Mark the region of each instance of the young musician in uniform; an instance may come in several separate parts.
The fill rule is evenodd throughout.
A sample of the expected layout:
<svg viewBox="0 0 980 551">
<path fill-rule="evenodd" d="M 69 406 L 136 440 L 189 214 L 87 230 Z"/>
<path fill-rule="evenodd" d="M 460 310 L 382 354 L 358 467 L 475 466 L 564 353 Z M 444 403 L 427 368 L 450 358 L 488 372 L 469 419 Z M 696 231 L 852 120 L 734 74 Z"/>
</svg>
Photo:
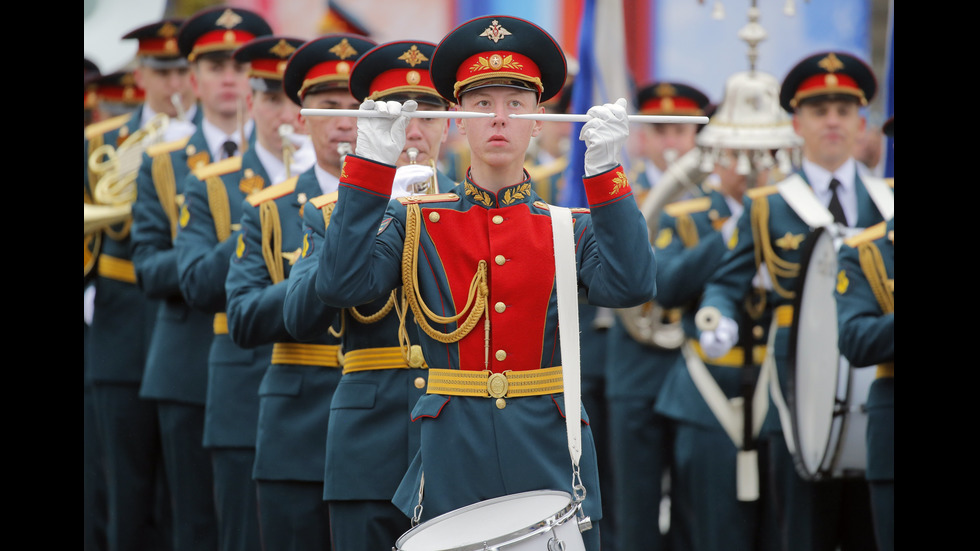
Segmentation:
<svg viewBox="0 0 980 551">
<path fill-rule="evenodd" d="M 468 112 L 493 113 L 491 117 L 454 119 L 472 149 L 467 179 L 447 193 L 404 202 L 388 200 L 398 157 L 403 153 L 408 117 L 402 115 L 402 103 L 366 100 L 360 108 L 389 116 L 358 119 L 358 146 L 346 161 L 337 203 L 326 233 L 315 282 L 316 296 L 332 307 L 353 307 L 383 296 L 402 285 L 421 329 L 420 340 L 429 371 L 425 393 L 411 414 L 420 427 L 420 446 L 392 501 L 407 516 L 423 521 L 479 501 L 519 492 L 551 489 L 573 493 L 572 473 L 588 491 L 578 495 L 596 527 L 583 533 L 589 550 L 599 549 L 598 523 L 602 516 L 595 450 L 585 411 L 566 412 L 558 327 L 555 256 L 550 208 L 536 196 L 523 163 L 531 139 L 541 122 L 507 116 L 541 113 L 540 103 L 559 93 L 566 74 L 564 55 L 552 36 L 531 22 L 508 16 L 485 16 L 468 21 L 450 32 L 437 46 L 429 64 L 434 86 L 443 98 Z M 589 145 L 585 157 L 585 187 L 592 209 L 574 211 L 574 246 L 579 286 L 590 302 L 607 307 L 637 306 L 655 296 L 655 264 L 645 225 L 617 156 L 629 133 L 625 98 L 593 109 L 580 137 Z M 581 458 L 571 461 L 565 414 L 581 416 Z M 413 112 L 417 102 L 408 100 L 403 110 Z"/>
</svg>

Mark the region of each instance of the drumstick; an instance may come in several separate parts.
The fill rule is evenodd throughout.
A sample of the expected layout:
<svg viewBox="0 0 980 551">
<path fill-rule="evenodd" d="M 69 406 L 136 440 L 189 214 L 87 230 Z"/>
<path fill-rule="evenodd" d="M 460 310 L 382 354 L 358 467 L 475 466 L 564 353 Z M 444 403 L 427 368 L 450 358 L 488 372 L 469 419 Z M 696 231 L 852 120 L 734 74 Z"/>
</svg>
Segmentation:
<svg viewBox="0 0 980 551">
<path fill-rule="evenodd" d="M 322 109 L 304 108 L 299 112 L 305 116 L 361 117 L 370 118 L 376 118 L 389 117 L 392 115 L 370 110 L 348 109 Z M 495 113 L 488 113 L 461 111 L 414 111 L 401 113 L 410 118 L 458 118 L 462 119 L 469 118 L 491 118 L 495 117 Z"/>
<path fill-rule="evenodd" d="M 679 116 L 657 115 L 628 115 L 629 122 L 650 123 L 681 123 L 706 124 L 709 122 L 709 118 L 705 116 Z M 510 114 L 509 118 L 556 122 L 588 122 L 592 117 L 586 114 L 544 114 L 537 113 L 533 114 Z"/>
</svg>

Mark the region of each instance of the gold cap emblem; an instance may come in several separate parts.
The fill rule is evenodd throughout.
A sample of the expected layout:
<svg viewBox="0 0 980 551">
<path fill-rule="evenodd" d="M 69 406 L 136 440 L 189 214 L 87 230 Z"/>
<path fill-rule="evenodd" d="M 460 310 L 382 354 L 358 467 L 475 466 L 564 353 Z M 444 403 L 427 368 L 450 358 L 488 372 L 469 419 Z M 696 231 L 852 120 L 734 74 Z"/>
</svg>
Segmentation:
<svg viewBox="0 0 980 551">
<path fill-rule="evenodd" d="M 490 26 L 482 32 L 479 36 L 484 37 L 484 36 L 496 43 L 507 35 L 511 35 L 511 33 L 501 26 L 496 19 L 492 21 Z"/>
</svg>

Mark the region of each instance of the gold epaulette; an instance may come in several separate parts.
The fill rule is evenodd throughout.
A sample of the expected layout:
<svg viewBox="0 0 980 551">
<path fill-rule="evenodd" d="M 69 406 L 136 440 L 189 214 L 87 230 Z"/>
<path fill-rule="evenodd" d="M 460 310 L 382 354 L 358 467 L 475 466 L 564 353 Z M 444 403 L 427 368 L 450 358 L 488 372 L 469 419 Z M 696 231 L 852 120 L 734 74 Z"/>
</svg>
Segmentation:
<svg viewBox="0 0 980 551">
<path fill-rule="evenodd" d="M 338 199 L 339 195 L 337 191 L 329 193 L 320 195 L 313 198 L 308 201 L 312 204 L 318 209 L 321 209 L 325 206 L 331 203 L 335 203 Z"/>
<path fill-rule="evenodd" d="M 132 118 L 132 112 L 96 122 L 86 126 L 84 132 L 85 138 L 90 140 L 96 137 L 117 129 L 126 124 Z"/>
<path fill-rule="evenodd" d="M 562 157 L 544 165 L 526 165 L 525 167 L 531 179 L 536 181 L 540 179 L 549 178 L 555 174 L 563 172 L 568 165 L 568 161 L 567 157 Z"/>
<path fill-rule="evenodd" d="M 290 178 L 278 184 L 273 185 L 245 197 L 252 206 L 257 206 L 266 201 L 276 199 L 282 197 L 291 193 L 295 190 L 299 175 Z"/>
<path fill-rule="evenodd" d="M 574 207 L 568 209 L 573 213 L 589 213 L 591 212 L 590 208 L 584 207 Z M 544 209 L 549 210 L 551 205 L 542 201 L 535 201 L 533 204 L 535 207 Z"/>
<path fill-rule="evenodd" d="M 754 200 L 758 198 L 764 197 L 778 192 L 778 188 L 777 185 L 769 185 L 767 186 L 759 187 L 748 189 L 746 192 L 749 198 Z"/>
<path fill-rule="evenodd" d="M 669 215 L 675 218 L 682 215 L 706 211 L 711 207 L 711 197 L 698 197 L 668 204 L 664 207 L 664 211 Z"/>
<path fill-rule="evenodd" d="M 153 145 L 147 148 L 146 152 L 150 157 L 154 157 L 163 154 L 172 152 L 184 148 L 190 139 L 190 135 L 186 137 L 178 140 Z"/>
<path fill-rule="evenodd" d="M 887 186 L 893 189 L 894 189 L 894 179 L 893 177 L 891 178 L 885 178 L 884 180 Z"/>
<path fill-rule="evenodd" d="M 415 203 L 453 202 L 458 201 L 460 197 L 454 193 L 441 193 L 439 194 L 417 195 L 398 197 L 397 200 L 403 205 Z"/>
<path fill-rule="evenodd" d="M 241 170 L 242 162 L 242 157 L 236 156 L 219 161 L 210 163 L 206 165 L 198 167 L 193 170 L 194 175 L 201 180 L 214 176 L 219 176 Z"/>
<path fill-rule="evenodd" d="M 887 221 L 884 221 L 867 228 L 861 232 L 846 239 L 844 242 L 847 246 L 854 248 L 863 243 L 869 242 L 884 237 L 886 232 Z"/>
</svg>

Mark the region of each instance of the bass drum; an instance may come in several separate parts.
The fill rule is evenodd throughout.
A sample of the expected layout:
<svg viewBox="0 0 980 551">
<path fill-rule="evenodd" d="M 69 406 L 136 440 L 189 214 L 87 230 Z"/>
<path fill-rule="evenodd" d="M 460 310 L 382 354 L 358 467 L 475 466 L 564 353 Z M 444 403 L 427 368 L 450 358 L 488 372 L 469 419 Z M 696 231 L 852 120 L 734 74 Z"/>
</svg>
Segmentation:
<svg viewBox="0 0 980 551">
<path fill-rule="evenodd" d="M 508 495 L 483 501 L 446 513 L 421 524 L 405 533 L 397 540 L 393 551 L 482 551 L 486 550 L 527 551 L 585 551 L 584 543 L 575 514 L 580 509 L 567 492 L 541 490 Z"/>
<path fill-rule="evenodd" d="M 845 236 L 834 235 L 842 228 L 833 225 L 830 229 L 821 227 L 812 232 L 806 242 L 795 299 L 789 339 L 787 403 L 792 421 L 792 434 L 784 434 L 796 444 L 793 455 L 797 470 L 804 479 L 813 481 L 826 479 L 863 476 L 866 468 L 866 450 L 865 435 L 867 423 L 866 403 L 869 390 L 875 376 L 875 369 L 853 366 L 839 353 L 837 315 L 834 294 L 838 269 L 837 252 Z"/>
</svg>

